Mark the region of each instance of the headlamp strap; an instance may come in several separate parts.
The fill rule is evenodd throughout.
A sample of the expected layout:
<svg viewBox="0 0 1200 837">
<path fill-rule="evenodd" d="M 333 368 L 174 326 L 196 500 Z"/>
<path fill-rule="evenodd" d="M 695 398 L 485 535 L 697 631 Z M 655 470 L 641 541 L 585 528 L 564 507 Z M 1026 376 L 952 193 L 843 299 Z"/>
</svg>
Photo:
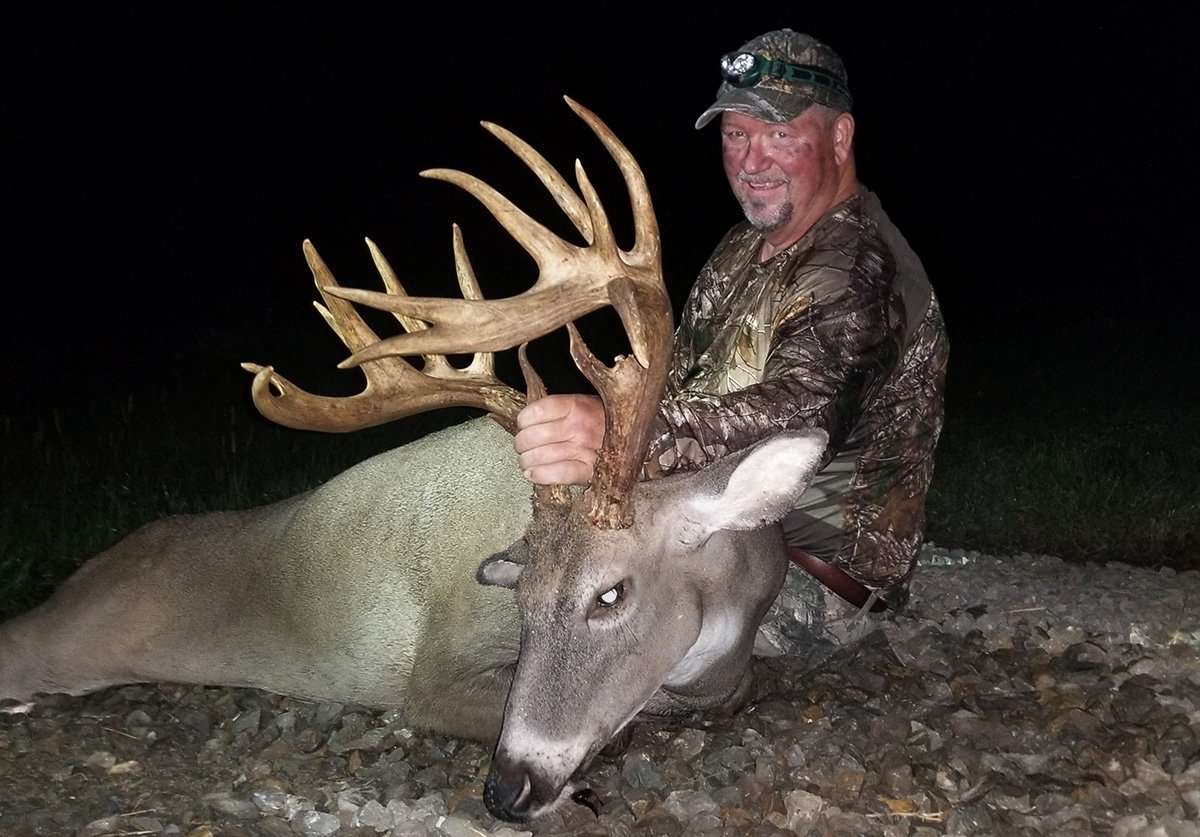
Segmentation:
<svg viewBox="0 0 1200 837">
<path fill-rule="evenodd" d="M 842 79 L 815 65 L 796 64 L 749 53 L 740 53 L 726 56 L 721 61 L 722 74 L 729 83 L 737 87 L 750 87 L 757 83 L 762 77 L 767 76 L 790 82 L 814 85 L 829 89 L 849 99 L 849 89 Z"/>
</svg>

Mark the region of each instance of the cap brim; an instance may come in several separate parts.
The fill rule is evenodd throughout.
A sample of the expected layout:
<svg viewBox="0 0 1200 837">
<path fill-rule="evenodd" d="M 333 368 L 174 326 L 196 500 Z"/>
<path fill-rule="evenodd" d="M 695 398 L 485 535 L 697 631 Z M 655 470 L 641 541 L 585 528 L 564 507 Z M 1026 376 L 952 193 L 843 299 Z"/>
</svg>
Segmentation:
<svg viewBox="0 0 1200 837">
<path fill-rule="evenodd" d="M 741 113 L 761 121 L 781 123 L 790 121 L 800 115 L 813 103 L 813 99 L 791 92 L 776 91 L 761 88 L 732 88 L 718 97 L 715 103 L 700 115 L 695 124 L 696 129 L 702 128 L 719 114 L 727 111 Z"/>
</svg>

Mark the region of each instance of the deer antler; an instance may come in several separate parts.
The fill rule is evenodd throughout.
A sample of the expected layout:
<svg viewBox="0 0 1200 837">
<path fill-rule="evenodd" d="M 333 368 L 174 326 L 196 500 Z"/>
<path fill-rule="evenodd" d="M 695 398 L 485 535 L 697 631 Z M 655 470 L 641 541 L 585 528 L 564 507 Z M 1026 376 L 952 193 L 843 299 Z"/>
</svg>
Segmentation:
<svg viewBox="0 0 1200 837">
<path fill-rule="evenodd" d="M 382 340 L 366 339 L 345 342 L 353 354 L 339 366 L 368 368 L 401 355 L 430 355 L 467 352 L 489 352 L 511 348 L 565 325 L 570 329 L 572 358 L 600 394 L 606 413 L 606 432 L 588 492 L 590 520 L 601 528 L 621 528 L 633 522 L 629 495 L 639 475 L 656 409 L 666 381 L 673 328 L 669 300 L 662 279 L 658 228 L 644 176 L 630 152 L 594 114 L 568 98 L 566 102 L 591 128 L 620 168 L 630 197 L 635 223 L 635 245 L 628 251 L 620 250 L 599 199 L 581 164 L 576 160 L 576 177 L 582 197 L 575 193 L 557 171 L 530 146 L 498 125 L 481 123 L 533 170 L 588 244 L 581 247 L 566 242 L 532 219 L 486 183 L 459 171 L 439 169 L 422 172 L 423 176 L 454 183 L 477 198 L 536 262 L 540 274 L 531 289 L 510 298 L 484 301 L 473 284 L 460 300 L 411 296 L 339 287 L 315 274 L 324 297 L 354 302 L 394 313 L 405 324 L 407 333 Z M 615 308 L 629 338 L 633 356 L 617 358 L 612 368 L 599 361 L 587 347 L 571 321 L 608 304 Z M 456 232 L 456 259 L 461 281 L 467 261 Z M 265 390 L 267 370 L 259 371 L 255 387 Z M 531 398 L 539 390 L 530 380 Z"/>
<path fill-rule="evenodd" d="M 334 432 L 347 432 L 373 426 L 414 414 L 451 406 L 471 406 L 489 411 L 509 432 L 515 432 L 516 413 L 524 406 L 525 397 L 495 377 L 492 353 L 477 353 L 468 367 L 455 368 L 442 354 L 425 354 L 420 372 L 401 357 L 386 357 L 364 363 L 361 367 L 367 382 L 362 392 L 351 397 L 330 397 L 311 394 L 275 372 L 272 367 L 243 362 L 242 367 L 256 375 L 251 389 L 254 404 L 265 417 L 289 427 Z M 355 351 L 379 342 L 379 337 L 361 318 L 351 304 L 328 292 L 339 284 L 310 241 L 304 241 L 303 252 L 325 304 L 314 303 L 315 308 L 348 349 Z M 482 295 L 465 251 L 460 228 L 453 226 L 453 246 L 459 284 L 464 297 L 478 300 Z M 370 239 L 366 242 L 389 295 L 402 296 L 406 293 L 387 260 Z M 427 324 L 397 313 L 396 317 L 407 332 L 426 330 Z"/>
</svg>

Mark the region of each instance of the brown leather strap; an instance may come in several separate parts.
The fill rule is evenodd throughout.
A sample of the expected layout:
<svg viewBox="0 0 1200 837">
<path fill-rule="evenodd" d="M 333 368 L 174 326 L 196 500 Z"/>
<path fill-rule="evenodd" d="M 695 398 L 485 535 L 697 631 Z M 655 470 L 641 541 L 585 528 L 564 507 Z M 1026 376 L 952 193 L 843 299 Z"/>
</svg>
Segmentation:
<svg viewBox="0 0 1200 837">
<path fill-rule="evenodd" d="M 841 569 L 802 550 L 793 549 L 788 552 L 791 561 L 811 574 L 827 588 L 852 605 L 861 609 L 866 605 L 871 596 L 871 590 L 852 578 Z M 873 614 L 887 610 L 889 606 L 881 599 L 877 598 L 870 609 Z"/>
</svg>

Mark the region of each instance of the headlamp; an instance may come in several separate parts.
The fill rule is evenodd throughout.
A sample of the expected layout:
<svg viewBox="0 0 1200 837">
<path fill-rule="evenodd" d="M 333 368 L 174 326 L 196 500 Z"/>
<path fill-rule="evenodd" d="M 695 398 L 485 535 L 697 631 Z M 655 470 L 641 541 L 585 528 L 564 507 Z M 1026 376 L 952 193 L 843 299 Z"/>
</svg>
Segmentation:
<svg viewBox="0 0 1200 837">
<path fill-rule="evenodd" d="M 726 82 L 737 88 L 752 87 L 765 77 L 777 78 L 787 82 L 812 85 L 828 89 L 849 100 L 850 96 L 848 87 L 845 81 L 823 69 L 813 65 L 794 64 L 746 52 L 728 54 L 721 59 L 721 71 Z"/>
</svg>

